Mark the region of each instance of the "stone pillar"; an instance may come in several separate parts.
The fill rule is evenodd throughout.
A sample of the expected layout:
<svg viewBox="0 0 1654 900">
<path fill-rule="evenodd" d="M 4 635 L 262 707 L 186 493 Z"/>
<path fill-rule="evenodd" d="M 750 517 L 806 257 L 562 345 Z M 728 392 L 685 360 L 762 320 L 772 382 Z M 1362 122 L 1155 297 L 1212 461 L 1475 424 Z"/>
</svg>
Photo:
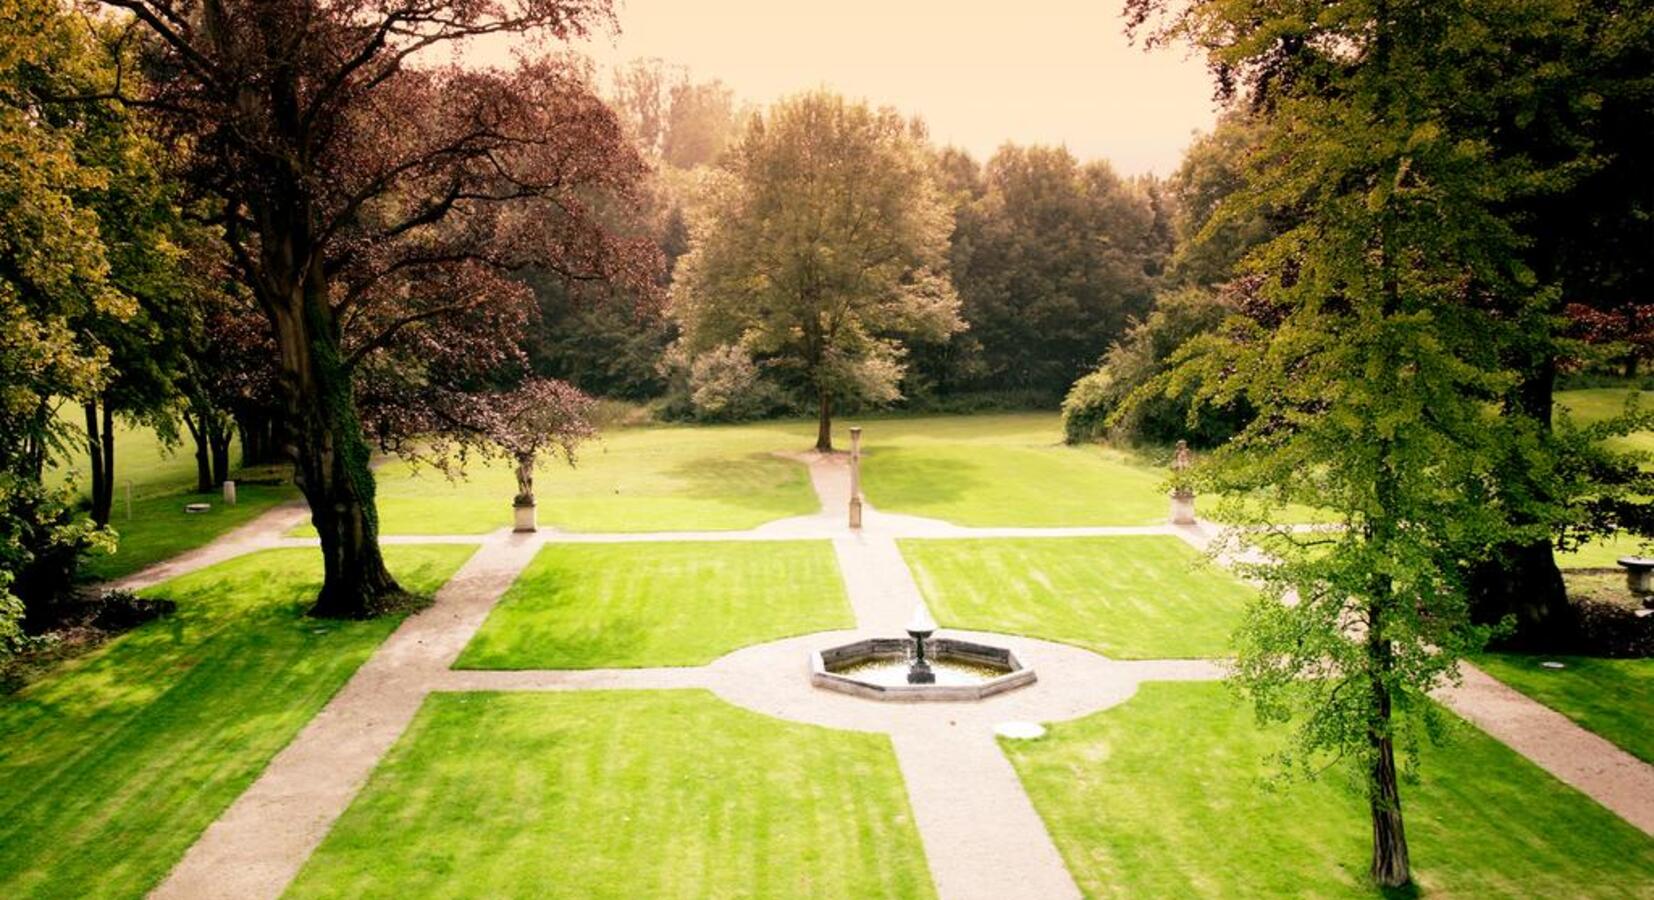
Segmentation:
<svg viewBox="0 0 1654 900">
<path fill-rule="evenodd" d="M 222 484 L 223 500 L 226 505 L 235 505 L 237 501 L 236 494 L 236 483 L 232 480 L 227 480 Z"/>
<path fill-rule="evenodd" d="M 1182 484 L 1183 474 L 1191 464 L 1191 454 L 1185 440 L 1179 440 L 1176 445 L 1174 456 L 1171 467 L 1174 473 L 1174 484 L 1179 485 L 1170 493 L 1171 503 L 1170 522 L 1175 525 L 1194 525 L 1196 521 L 1193 489 Z"/>
<path fill-rule="evenodd" d="M 1195 496 L 1192 490 L 1184 489 L 1175 490 L 1170 494 L 1171 502 L 1170 522 L 1175 525 L 1192 525 L 1196 524 L 1195 505 Z"/>
<path fill-rule="evenodd" d="M 862 527 L 862 511 L 863 503 L 860 488 L 860 474 L 859 476 L 861 427 L 850 427 L 851 445 L 849 466 L 850 474 L 849 528 L 858 529 Z"/>
<path fill-rule="evenodd" d="M 514 523 L 513 532 L 518 533 L 533 533 L 537 531 L 537 506 L 533 503 L 524 505 L 514 505 Z"/>
</svg>

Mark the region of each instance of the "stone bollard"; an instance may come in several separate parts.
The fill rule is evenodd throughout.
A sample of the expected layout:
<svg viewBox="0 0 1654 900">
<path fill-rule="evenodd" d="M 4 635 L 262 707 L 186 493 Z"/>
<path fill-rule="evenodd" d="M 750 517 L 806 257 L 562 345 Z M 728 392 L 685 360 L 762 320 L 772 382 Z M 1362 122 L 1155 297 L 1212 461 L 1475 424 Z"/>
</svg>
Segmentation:
<svg viewBox="0 0 1654 900">
<path fill-rule="evenodd" d="M 236 483 L 232 480 L 227 480 L 222 484 L 223 500 L 226 505 L 235 505 L 237 501 L 236 488 Z"/>
<path fill-rule="evenodd" d="M 513 532 L 518 533 L 533 533 L 537 531 L 537 507 L 534 503 L 524 505 L 514 505 L 514 523 Z"/>
<path fill-rule="evenodd" d="M 861 496 L 859 474 L 861 427 L 851 427 L 850 478 L 849 523 L 850 529 L 860 529 L 862 525 L 863 501 Z"/>
</svg>

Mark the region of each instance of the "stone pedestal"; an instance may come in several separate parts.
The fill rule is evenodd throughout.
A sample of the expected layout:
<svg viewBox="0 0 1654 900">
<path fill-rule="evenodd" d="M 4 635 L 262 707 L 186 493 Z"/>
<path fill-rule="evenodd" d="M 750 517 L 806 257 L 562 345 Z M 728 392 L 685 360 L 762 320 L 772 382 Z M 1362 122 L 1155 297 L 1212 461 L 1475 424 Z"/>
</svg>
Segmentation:
<svg viewBox="0 0 1654 900">
<path fill-rule="evenodd" d="M 1184 490 L 1173 492 L 1170 496 L 1171 503 L 1170 522 L 1175 525 L 1192 525 L 1196 523 L 1195 506 L 1195 494 L 1191 491 Z"/>
<path fill-rule="evenodd" d="M 537 507 L 532 504 L 529 505 L 514 505 L 514 524 L 513 531 L 517 533 L 533 533 L 537 531 Z"/>
<path fill-rule="evenodd" d="M 1626 569 L 1628 589 L 1636 595 L 1654 595 L 1654 557 L 1629 556 L 1618 559 L 1618 564 Z"/>
<path fill-rule="evenodd" d="M 858 529 L 862 527 L 863 500 L 861 495 L 859 470 L 860 456 L 861 428 L 857 426 L 850 429 L 851 447 L 849 463 L 850 475 L 849 528 Z"/>
<path fill-rule="evenodd" d="M 223 483 L 222 489 L 223 493 L 223 500 L 226 505 L 235 505 L 237 501 L 236 494 L 236 483 L 232 480 L 228 480 Z"/>
</svg>

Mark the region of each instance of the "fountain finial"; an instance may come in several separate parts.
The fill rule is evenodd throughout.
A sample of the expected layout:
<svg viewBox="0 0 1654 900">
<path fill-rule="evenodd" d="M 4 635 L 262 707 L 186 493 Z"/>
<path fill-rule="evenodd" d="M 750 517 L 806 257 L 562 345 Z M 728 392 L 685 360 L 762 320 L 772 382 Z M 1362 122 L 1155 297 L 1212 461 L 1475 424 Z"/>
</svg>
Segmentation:
<svg viewBox="0 0 1654 900">
<path fill-rule="evenodd" d="M 936 631 L 938 627 L 924 604 L 920 603 L 916 607 L 912 618 L 905 629 L 910 635 L 919 636 L 927 636 Z"/>
<path fill-rule="evenodd" d="M 908 674 L 907 679 L 910 684 L 931 684 L 935 682 L 935 675 L 925 657 L 925 640 L 937 630 L 937 626 L 922 601 L 916 608 L 912 619 L 905 629 L 914 641 L 915 657 Z"/>
</svg>

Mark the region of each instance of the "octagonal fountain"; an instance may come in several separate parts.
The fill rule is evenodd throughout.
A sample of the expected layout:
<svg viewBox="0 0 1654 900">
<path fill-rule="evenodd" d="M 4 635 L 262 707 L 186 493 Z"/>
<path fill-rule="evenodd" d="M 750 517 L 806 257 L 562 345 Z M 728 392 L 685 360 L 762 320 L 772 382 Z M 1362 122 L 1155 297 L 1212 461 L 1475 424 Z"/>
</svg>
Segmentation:
<svg viewBox="0 0 1654 900">
<path fill-rule="evenodd" d="M 871 638 L 813 652 L 811 680 L 816 687 L 871 699 L 895 701 L 959 701 L 978 700 L 1034 683 L 1037 675 L 1008 649 L 962 640 L 931 637 L 938 628 L 921 603 L 906 629 L 909 638 Z"/>
</svg>

